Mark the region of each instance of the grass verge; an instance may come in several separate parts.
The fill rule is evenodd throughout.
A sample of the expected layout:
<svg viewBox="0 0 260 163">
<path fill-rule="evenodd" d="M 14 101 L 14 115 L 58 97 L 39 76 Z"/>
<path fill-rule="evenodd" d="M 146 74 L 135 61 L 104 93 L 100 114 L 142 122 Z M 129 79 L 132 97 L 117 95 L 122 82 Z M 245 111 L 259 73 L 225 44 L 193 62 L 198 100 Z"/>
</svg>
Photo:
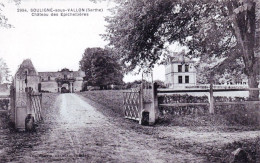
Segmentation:
<svg viewBox="0 0 260 163">
<path fill-rule="evenodd" d="M 259 143 L 260 139 L 259 137 L 245 140 L 246 139 L 242 139 L 238 141 L 228 143 L 223 145 L 222 143 L 216 141 L 214 145 L 210 145 L 202 143 L 198 143 L 194 142 L 192 143 L 185 140 L 181 140 L 172 138 L 173 137 L 160 138 L 160 132 L 172 127 L 174 128 L 177 127 L 189 128 L 189 130 L 194 130 L 200 134 L 211 132 L 215 132 L 215 138 L 218 132 L 225 133 L 238 133 L 246 131 L 260 130 L 259 125 L 255 125 L 250 123 L 250 117 L 247 113 L 245 109 L 240 110 L 236 112 L 232 109 L 239 109 L 237 105 L 236 108 L 226 108 L 223 112 L 213 115 L 205 114 L 207 115 L 168 115 L 160 119 L 156 126 L 152 127 L 148 127 L 137 125 L 129 124 L 130 128 L 138 132 L 144 133 L 158 138 L 158 140 L 163 144 L 167 144 L 167 148 L 169 147 L 171 148 L 167 150 L 174 149 L 181 149 L 196 155 L 202 156 L 206 157 L 208 162 L 228 162 L 229 157 L 233 151 L 234 151 L 238 148 L 243 148 L 252 158 L 252 162 L 260 161 L 259 150 Z M 123 116 L 123 98 L 122 91 L 114 90 L 110 90 L 106 91 L 94 91 L 84 92 L 78 93 L 81 95 L 91 100 L 104 106 L 104 109 L 109 110 L 107 111 L 118 113 L 114 116 Z"/>
</svg>

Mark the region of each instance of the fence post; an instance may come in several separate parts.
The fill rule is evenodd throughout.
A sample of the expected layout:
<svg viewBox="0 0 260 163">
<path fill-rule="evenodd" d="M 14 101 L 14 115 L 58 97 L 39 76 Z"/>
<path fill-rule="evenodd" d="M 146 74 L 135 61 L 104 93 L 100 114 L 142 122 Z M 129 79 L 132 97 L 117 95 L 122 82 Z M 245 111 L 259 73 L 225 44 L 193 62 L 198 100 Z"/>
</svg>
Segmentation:
<svg viewBox="0 0 260 163">
<path fill-rule="evenodd" d="M 27 114 L 32 114 L 31 103 L 31 99 L 30 101 L 31 97 L 31 96 L 29 92 L 26 92 L 26 96 L 27 100 L 26 102 L 27 110 Z"/>
<path fill-rule="evenodd" d="M 157 91 L 158 87 L 157 83 L 155 83 L 157 82 L 153 83 L 152 88 L 152 92 L 153 90 L 152 95 L 153 107 L 155 119 L 154 118 L 154 123 L 158 120 L 159 116 L 159 112 L 158 99 Z"/>
<path fill-rule="evenodd" d="M 14 126 L 15 120 L 15 95 L 16 97 L 15 92 L 15 88 L 13 84 L 13 82 L 10 88 L 10 104 L 11 108 L 10 109 L 10 114 L 9 112 L 11 121 L 13 124 Z"/>
<path fill-rule="evenodd" d="M 139 124 L 142 124 L 142 112 L 144 108 L 144 100 L 143 95 L 144 97 L 143 89 L 144 85 L 143 87 L 143 81 L 140 86 L 139 95 L 140 106 L 139 115 Z"/>
<path fill-rule="evenodd" d="M 40 95 L 40 116 L 41 120 L 43 120 L 42 113 L 42 92 Z"/>
<path fill-rule="evenodd" d="M 213 85 L 211 82 L 210 86 L 209 95 L 210 93 L 209 104 L 210 102 L 209 112 L 210 114 L 214 114 L 214 104 L 213 91 Z"/>
</svg>

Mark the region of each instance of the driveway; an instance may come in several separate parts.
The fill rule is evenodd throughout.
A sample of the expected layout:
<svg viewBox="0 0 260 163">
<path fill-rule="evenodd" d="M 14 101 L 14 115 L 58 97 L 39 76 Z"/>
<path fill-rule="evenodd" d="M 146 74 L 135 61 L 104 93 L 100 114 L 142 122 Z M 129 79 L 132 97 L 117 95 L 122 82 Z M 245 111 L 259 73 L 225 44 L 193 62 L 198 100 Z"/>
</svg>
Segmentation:
<svg viewBox="0 0 260 163">
<path fill-rule="evenodd" d="M 5 161 L 18 162 L 157 162 L 203 162 L 203 158 L 191 154 L 180 150 L 172 151 L 167 151 L 167 144 L 165 144 L 165 150 L 159 149 L 160 142 L 155 138 L 150 135 L 140 133 L 115 125 L 112 118 L 108 118 L 101 113 L 95 108 L 86 102 L 83 97 L 75 94 L 60 94 L 56 99 L 54 105 L 50 109 L 46 115 L 43 125 L 39 128 L 40 132 L 33 134 L 19 133 L 24 135 L 19 137 L 19 148 L 13 147 L 15 144 L 10 145 L 12 150 L 7 150 L 5 154 Z"/>
</svg>

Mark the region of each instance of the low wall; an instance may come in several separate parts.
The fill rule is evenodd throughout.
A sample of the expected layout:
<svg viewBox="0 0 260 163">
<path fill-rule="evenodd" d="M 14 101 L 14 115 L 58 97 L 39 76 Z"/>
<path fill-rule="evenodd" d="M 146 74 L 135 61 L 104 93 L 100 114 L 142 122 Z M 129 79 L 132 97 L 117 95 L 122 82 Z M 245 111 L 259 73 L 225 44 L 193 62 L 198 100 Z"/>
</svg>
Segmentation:
<svg viewBox="0 0 260 163">
<path fill-rule="evenodd" d="M 58 86 L 57 82 L 49 81 L 51 82 L 41 82 L 41 91 L 56 92 L 58 92 Z"/>
<path fill-rule="evenodd" d="M 183 117 L 190 116 L 194 117 L 205 116 L 207 117 L 210 116 L 209 111 L 209 105 L 200 105 L 202 104 L 187 106 L 160 106 L 160 104 L 189 103 L 208 103 L 208 97 L 206 96 L 199 96 L 201 97 L 191 96 L 187 94 L 186 95 L 182 95 L 160 96 L 159 99 L 159 107 L 160 115 L 161 119 L 167 119 Z M 230 105 L 225 105 L 215 106 L 214 108 L 215 112 L 214 116 L 219 117 L 217 116 L 222 116 L 229 124 L 250 125 L 254 125 L 258 123 L 257 113 L 255 112 L 258 110 L 251 110 L 249 106 L 247 105 L 237 104 L 234 104 Z M 237 102 L 246 101 L 247 99 L 248 98 L 240 97 L 231 97 L 219 96 L 215 96 L 214 99 L 215 102 Z"/>
<path fill-rule="evenodd" d="M 74 92 L 79 92 L 83 89 L 82 88 L 83 81 L 75 81 L 73 85 Z"/>
</svg>

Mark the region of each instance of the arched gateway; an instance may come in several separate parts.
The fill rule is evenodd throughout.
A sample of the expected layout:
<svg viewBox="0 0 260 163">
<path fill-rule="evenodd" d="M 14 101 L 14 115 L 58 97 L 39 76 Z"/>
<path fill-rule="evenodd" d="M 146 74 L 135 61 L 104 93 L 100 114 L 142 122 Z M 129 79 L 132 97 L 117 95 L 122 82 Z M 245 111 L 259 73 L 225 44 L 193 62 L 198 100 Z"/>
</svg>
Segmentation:
<svg viewBox="0 0 260 163">
<path fill-rule="evenodd" d="M 63 87 L 63 92 L 74 92 L 78 92 L 82 90 L 83 82 L 83 78 L 86 74 L 82 71 L 70 71 L 69 69 L 65 68 L 60 71 L 54 72 L 37 72 L 33 65 L 31 60 L 29 59 L 25 59 L 19 67 L 17 74 L 23 74 L 21 75 L 16 75 L 15 78 L 15 85 L 18 90 L 19 87 L 20 91 L 25 91 L 25 87 L 30 87 L 32 88 L 34 92 L 62 92 L 61 89 Z M 66 86 L 62 86 L 64 85 L 68 85 Z M 28 80 L 28 82 L 25 81 Z"/>
<path fill-rule="evenodd" d="M 41 85 L 41 91 L 52 92 L 56 92 L 67 93 L 80 92 L 78 91 L 82 90 L 83 78 L 85 76 L 83 71 L 70 71 L 69 69 L 65 68 L 60 71 L 54 72 L 39 72 L 40 79 Z"/>
<path fill-rule="evenodd" d="M 56 78 L 56 82 L 58 83 L 58 92 L 65 93 L 72 92 L 70 93 L 74 92 L 74 88 L 73 83 L 77 80 L 74 78 Z"/>
</svg>

